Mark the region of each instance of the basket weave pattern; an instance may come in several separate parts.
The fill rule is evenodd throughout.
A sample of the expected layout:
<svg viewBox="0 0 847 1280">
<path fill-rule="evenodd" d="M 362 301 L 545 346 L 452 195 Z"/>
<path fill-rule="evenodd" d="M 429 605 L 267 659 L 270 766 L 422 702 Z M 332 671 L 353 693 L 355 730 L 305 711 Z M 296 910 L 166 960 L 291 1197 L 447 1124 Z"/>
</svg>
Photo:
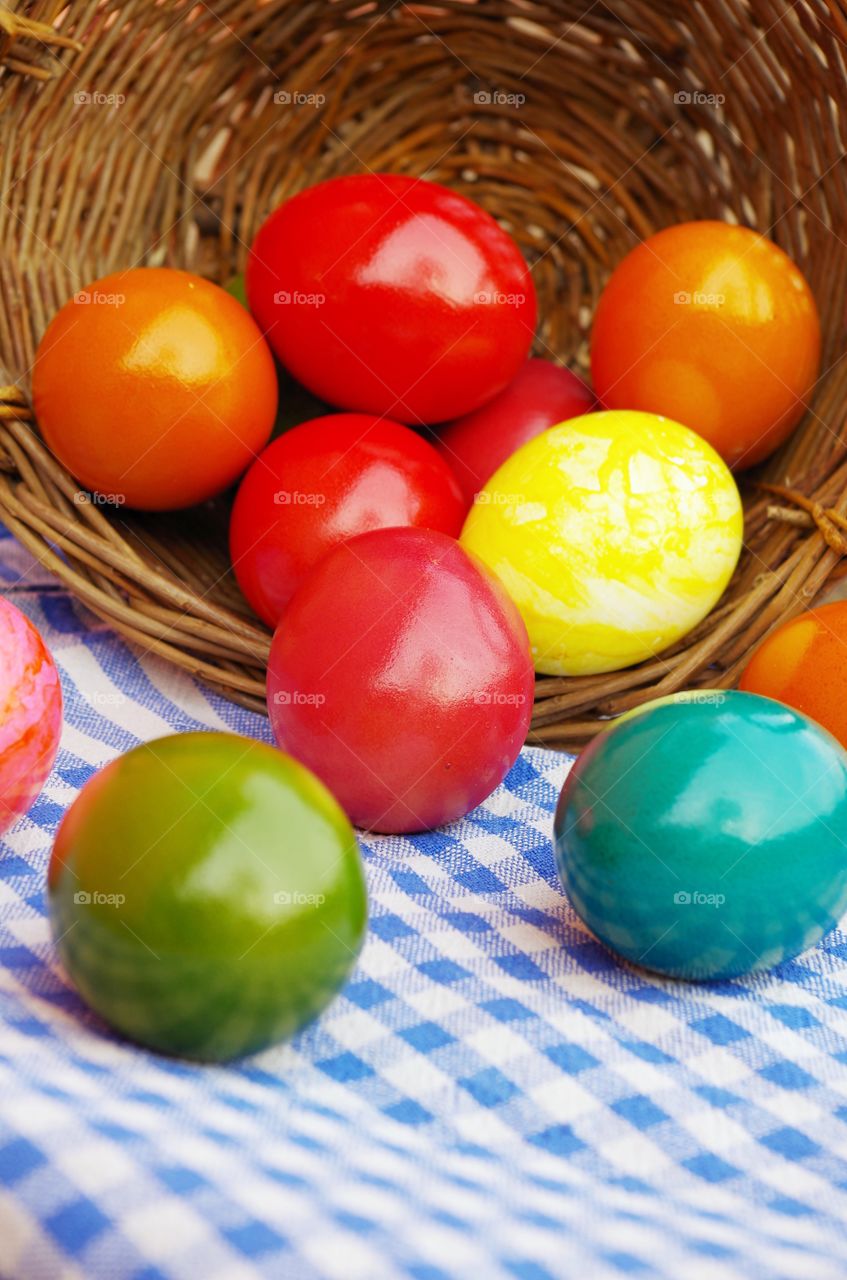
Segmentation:
<svg viewBox="0 0 847 1280">
<path fill-rule="evenodd" d="M 182 266 L 224 283 L 243 268 L 250 239 L 268 211 L 293 192 L 327 177 L 370 169 L 423 175 L 457 188 L 494 213 L 518 241 L 533 270 L 542 317 L 535 351 L 585 370 L 591 314 L 608 272 L 639 239 L 675 221 L 706 217 L 735 219 L 770 235 L 797 261 L 812 285 L 824 323 L 823 373 L 811 408 L 794 436 L 762 473 L 745 479 L 745 551 L 728 593 L 709 617 L 677 647 L 636 668 L 599 677 L 539 678 L 531 741 L 578 747 L 608 715 L 674 689 L 732 685 L 751 647 L 776 623 L 808 606 L 832 577 L 847 546 L 847 438 L 844 425 L 847 184 L 843 143 L 847 6 L 837 1 L 728 0 L 700 6 L 671 0 L 536 3 L 532 0 L 434 0 L 427 4 L 364 0 L 215 0 L 154 5 L 147 0 L 39 0 L 0 11 L 0 518 L 94 612 L 143 649 L 174 661 L 232 697 L 261 709 L 270 636 L 242 601 L 226 563 L 226 500 L 168 518 L 108 510 L 83 495 L 41 443 L 28 401 L 33 351 L 51 316 L 77 289 L 109 271 L 142 264 Z"/>
</svg>

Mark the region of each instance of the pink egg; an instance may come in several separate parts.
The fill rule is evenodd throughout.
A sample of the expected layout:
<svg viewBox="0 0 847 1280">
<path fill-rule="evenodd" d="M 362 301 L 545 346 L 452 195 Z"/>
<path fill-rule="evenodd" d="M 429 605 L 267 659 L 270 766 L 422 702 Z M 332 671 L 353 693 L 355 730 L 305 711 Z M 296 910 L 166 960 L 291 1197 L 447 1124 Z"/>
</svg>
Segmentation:
<svg viewBox="0 0 847 1280">
<path fill-rule="evenodd" d="M 0 832 L 4 832 L 26 813 L 37 796 L 50 772 L 58 747 L 62 724 L 62 697 L 59 677 L 53 660 L 36 628 L 14 605 L 0 597 Z"/>
</svg>

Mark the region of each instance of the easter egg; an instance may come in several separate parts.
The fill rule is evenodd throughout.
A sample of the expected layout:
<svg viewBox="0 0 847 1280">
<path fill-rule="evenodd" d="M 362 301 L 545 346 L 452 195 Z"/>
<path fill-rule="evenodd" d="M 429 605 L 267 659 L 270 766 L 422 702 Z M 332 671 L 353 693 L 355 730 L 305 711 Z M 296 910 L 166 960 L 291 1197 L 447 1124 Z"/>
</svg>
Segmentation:
<svg viewBox="0 0 847 1280">
<path fill-rule="evenodd" d="M 769 634 L 753 652 L 739 680 L 739 689 L 777 699 L 797 709 L 817 721 L 847 747 L 847 601 L 838 601 L 804 612 L 784 623 Z"/>
<path fill-rule="evenodd" d="M 373 173 L 329 179 L 293 196 L 268 216 L 254 239 L 245 272 L 249 307 L 283 365 L 318 397 L 342 409 L 372 413 L 403 422 L 421 424 L 446 420 L 473 410 L 505 388 L 521 367 L 532 343 L 536 320 L 536 297 L 530 274 L 517 245 L 489 214 L 463 196 L 437 184 L 409 176 Z"/>
<path fill-rule="evenodd" d="M 547 428 L 570 418 L 590 412 L 596 405 L 594 394 L 580 378 L 570 370 L 545 359 L 534 358 L 527 361 L 510 384 L 497 396 L 475 411 L 449 423 L 439 430 L 434 442 L 453 469 L 464 492 L 468 506 L 501 464 L 522 445 Z"/>
<path fill-rule="evenodd" d="M 606 408 L 642 410 L 665 415 L 688 426 L 708 440 L 732 468 L 748 467 L 766 457 L 785 440 L 805 410 L 819 372 L 821 339 L 817 306 L 806 279 L 789 257 L 770 240 L 747 228 L 716 221 L 693 221 L 664 229 L 634 248 L 615 269 L 598 302 L 591 339 L 591 365 L 595 389 Z"/>
<path fill-rule="evenodd" d="M 79 292 L 53 317 L 38 347 L 33 370 L 33 401 L 38 424 L 47 446 L 78 482 L 115 504 L 152 511 L 185 507 L 214 496 L 235 481 L 270 437 L 277 408 L 277 377 L 272 355 L 254 320 L 232 294 L 199 276 L 168 268 L 135 268 L 104 277 Z"/>
<path fill-rule="evenodd" d="M 268 668 L 268 708 L 277 743 L 312 769 L 328 785 L 356 825 L 382 832 L 410 832 L 428 829 L 461 817 L 483 801 L 505 777 L 526 738 L 533 701 L 533 672 L 526 631 L 517 611 L 495 578 L 454 540 L 434 530 L 394 528 L 373 531 L 341 543 L 324 556 L 291 599 L 273 639 Z"/>
<path fill-rule="evenodd" d="M 62 725 L 62 698 L 60 681 L 54 662 L 35 626 L 9 601 L 0 597 L 0 777 L 0 833 L 5 832 L 28 811 L 50 773 L 58 749 Z"/>
<path fill-rule="evenodd" d="M 48 869 L 48 893 L 52 932 L 61 960 L 83 999 L 116 1030 L 142 1045 L 171 1054 L 216 1061 L 251 1053 L 291 1035 L 325 1007 L 346 980 L 362 944 L 366 926 L 366 896 L 362 865 L 354 833 L 335 800 L 310 772 L 270 746 L 230 734 L 194 732 L 148 742 L 109 763 L 86 784 L 60 824 Z"/>
<path fill-rule="evenodd" d="M 847 860 L 844 856 L 844 832 L 847 828 L 847 754 L 826 731 L 802 714 L 772 700 L 742 692 L 700 691 L 697 695 L 657 700 L 598 735 L 578 758 L 566 780 L 555 815 L 555 848 L 560 877 L 575 911 L 598 939 L 623 958 L 660 973 L 686 978 L 721 980 L 779 964 L 818 942 L 847 908 Z"/>
<path fill-rule="evenodd" d="M 741 549 L 742 511 L 737 488 L 727 467 L 707 443 L 686 428 L 667 419 L 639 412 L 607 411 L 576 418 L 541 433 L 516 452 L 489 480 L 469 513 L 461 537 L 462 546 L 478 555 L 498 576 L 523 615 L 529 633 L 536 670 L 559 675 L 580 675 L 616 670 L 657 655 L 701 621 L 719 599 L 735 567 Z"/>
<path fill-rule="evenodd" d="M 458 483 L 447 462 L 427 441 L 406 426 L 369 415 L 336 413 L 305 422 L 273 441 L 256 459 L 241 482 L 230 519 L 230 552 L 237 580 L 250 605 L 270 625 L 274 627 L 293 592 L 319 558 L 337 542 L 373 528 L 410 525 L 437 529 L 457 537 L 466 513 Z"/>
</svg>

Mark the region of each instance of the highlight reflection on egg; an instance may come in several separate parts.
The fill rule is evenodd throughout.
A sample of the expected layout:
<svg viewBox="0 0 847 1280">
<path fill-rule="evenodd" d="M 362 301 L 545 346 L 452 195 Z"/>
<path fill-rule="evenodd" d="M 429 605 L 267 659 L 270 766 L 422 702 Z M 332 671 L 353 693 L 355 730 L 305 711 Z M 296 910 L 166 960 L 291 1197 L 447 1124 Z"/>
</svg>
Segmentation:
<svg viewBox="0 0 847 1280">
<path fill-rule="evenodd" d="M 572 419 L 539 435 L 520 449 L 498 470 L 478 496 L 462 531 L 462 545 L 479 556 L 500 578 L 521 612 L 529 632 L 536 669 L 544 674 L 581 675 L 621 669 L 658 654 L 698 624 L 717 602 L 729 581 L 740 554 L 743 518 L 739 494 L 731 473 L 712 447 L 685 426 L 655 415 L 631 411 L 605 411 Z"/>
</svg>

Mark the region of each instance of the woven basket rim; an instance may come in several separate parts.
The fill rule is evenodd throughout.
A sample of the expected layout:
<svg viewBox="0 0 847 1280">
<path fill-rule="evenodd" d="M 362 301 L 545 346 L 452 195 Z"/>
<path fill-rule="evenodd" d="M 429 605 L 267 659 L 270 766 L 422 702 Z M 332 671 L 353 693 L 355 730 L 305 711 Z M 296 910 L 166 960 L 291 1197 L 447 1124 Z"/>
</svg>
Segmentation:
<svg viewBox="0 0 847 1280">
<path fill-rule="evenodd" d="M 812 407 L 788 444 L 758 472 L 743 477 L 746 549 L 728 592 L 704 622 L 675 646 L 637 667 L 592 677 L 538 677 L 530 742 L 577 749 L 611 716 L 679 688 L 732 687 L 755 644 L 773 628 L 810 605 L 840 573 L 847 542 L 847 440 L 843 429 L 847 371 L 840 361 L 847 251 L 838 234 L 847 206 L 842 176 L 839 111 L 847 92 L 838 46 L 847 34 L 847 17 L 838 1 L 799 3 L 789 16 L 768 0 L 710 11 L 629 0 L 585 14 L 580 5 L 491 0 L 444 0 L 419 12 L 415 6 L 273 0 L 259 10 L 222 0 L 211 13 L 178 3 L 167 18 L 141 0 L 109 0 L 96 8 L 35 0 L 24 15 L 0 3 L 0 135 L 9 175 L 9 201 L 0 211 L 6 246 L 0 261 L 0 431 L 0 515 L 13 533 L 79 600 L 141 650 L 161 656 L 252 709 L 265 710 L 264 678 L 271 633 L 250 613 L 226 568 L 225 501 L 189 517 L 155 518 L 107 511 L 82 493 L 39 438 L 28 394 L 32 354 L 49 318 L 73 291 L 114 268 L 140 261 L 184 266 L 223 283 L 242 267 L 250 237 L 270 208 L 291 193 L 334 173 L 393 168 L 436 178 L 478 199 L 517 236 L 533 267 L 543 319 L 535 352 L 585 371 L 587 317 L 608 273 L 629 242 L 689 216 L 720 216 L 771 232 L 813 280 L 827 339 L 823 373 Z M 322 85 L 325 115 L 274 114 L 273 90 Z M 71 101 L 83 83 L 124 99 L 123 119 Z M 525 100 L 521 115 L 493 98 L 520 83 Z M 725 98 L 722 104 L 698 103 L 697 95 Z"/>
</svg>

